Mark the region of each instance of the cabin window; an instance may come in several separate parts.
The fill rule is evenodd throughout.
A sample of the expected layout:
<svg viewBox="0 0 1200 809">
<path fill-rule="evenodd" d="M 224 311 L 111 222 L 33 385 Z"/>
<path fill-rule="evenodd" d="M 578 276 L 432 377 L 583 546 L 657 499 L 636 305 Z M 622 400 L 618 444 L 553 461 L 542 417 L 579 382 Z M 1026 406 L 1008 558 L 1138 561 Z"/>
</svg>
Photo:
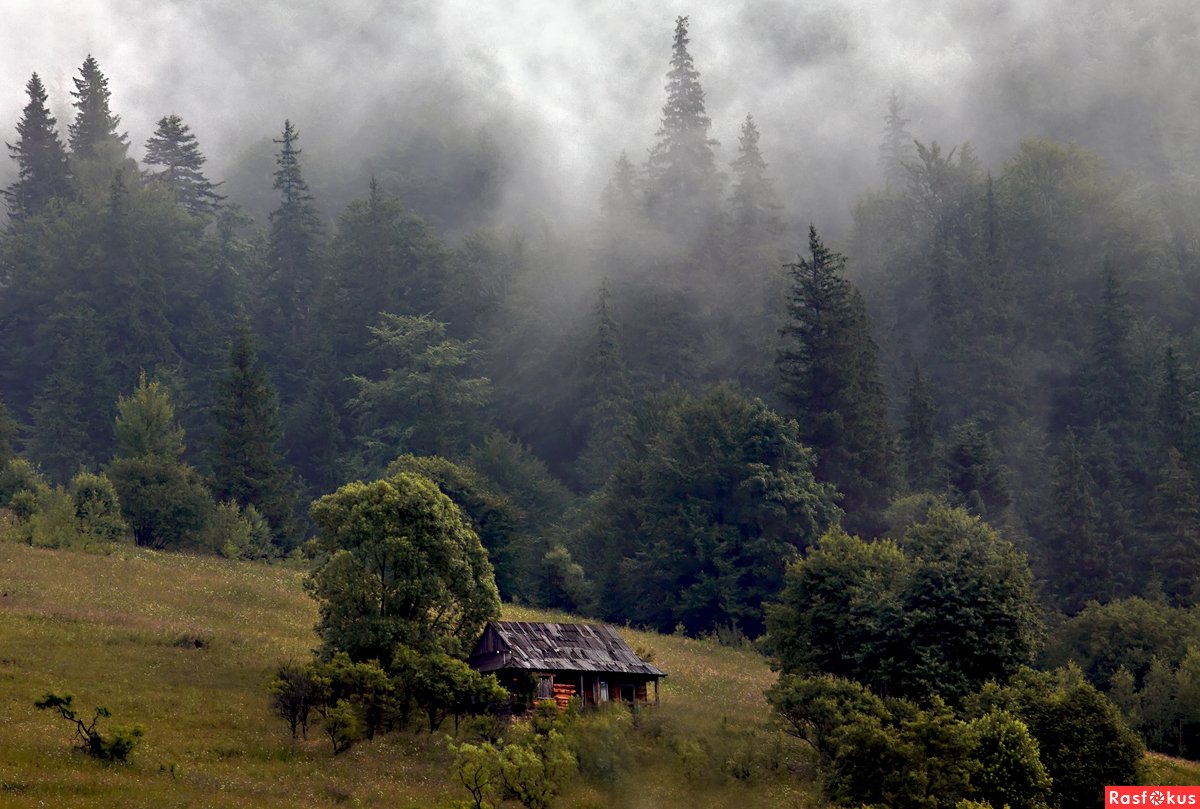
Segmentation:
<svg viewBox="0 0 1200 809">
<path fill-rule="evenodd" d="M 607 681 L 600 681 L 599 685 L 600 689 L 600 702 L 608 702 L 610 698 L 609 695 L 609 686 Z"/>
<path fill-rule="evenodd" d="M 538 675 L 537 699 L 541 700 L 553 698 L 553 677 L 550 675 Z"/>
<path fill-rule="evenodd" d="M 621 685 L 620 690 L 622 700 L 628 703 L 635 703 L 635 687 L 632 685 Z"/>
</svg>

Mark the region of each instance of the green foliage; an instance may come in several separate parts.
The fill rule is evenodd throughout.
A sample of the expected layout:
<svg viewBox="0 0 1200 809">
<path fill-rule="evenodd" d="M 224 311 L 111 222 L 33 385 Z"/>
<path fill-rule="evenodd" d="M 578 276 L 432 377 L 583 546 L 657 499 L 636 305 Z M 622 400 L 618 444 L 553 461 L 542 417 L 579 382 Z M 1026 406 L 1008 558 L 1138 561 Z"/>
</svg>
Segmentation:
<svg viewBox="0 0 1200 809">
<path fill-rule="evenodd" d="M 349 404 L 359 415 L 368 458 L 377 461 L 401 451 L 449 457 L 461 456 L 475 435 L 479 435 L 483 416 L 482 410 L 489 398 L 490 382 L 487 378 L 467 376 L 477 352 L 472 342 L 446 337 L 446 324 L 424 315 L 412 316 L 382 313 L 378 326 L 370 327 L 371 343 L 384 369 L 379 378 L 352 377 L 358 392 Z"/>
<path fill-rule="evenodd" d="M 784 673 L 766 694 L 767 699 L 777 714 L 785 723 L 785 731 L 807 742 L 826 760 L 831 760 L 837 751 L 836 737 L 839 731 L 853 719 L 860 717 L 872 717 L 882 722 L 891 720 L 891 714 L 882 700 L 858 682 L 826 674 L 807 677 Z"/>
<path fill-rule="evenodd" d="M 106 707 L 98 707 L 89 722 L 79 717 L 73 705 L 73 695 L 49 692 L 34 704 L 40 710 L 51 710 L 73 725 L 80 749 L 98 760 L 108 763 L 126 764 L 139 739 L 144 735 L 144 730 L 140 725 L 127 728 L 117 726 L 110 729 L 108 736 L 102 733 L 95 727 L 101 718 L 108 718 L 112 715 Z"/>
<path fill-rule="evenodd" d="M 993 711 L 972 721 L 969 726 L 974 742 L 974 754 L 982 766 L 971 778 L 974 792 L 983 803 L 993 806 L 1029 807 L 1029 809 L 1045 809 L 1051 790 L 1051 779 L 1042 763 L 1037 742 L 1024 722 L 1006 711 Z"/>
<path fill-rule="evenodd" d="M 70 194 L 70 172 L 66 152 L 56 129 L 56 120 L 47 108 L 47 93 L 41 80 L 35 71 L 26 85 L 28 100 L 17 126 L 18 138 L 16 144 L 8 146 L 10 156 L 17 162 L 17 180 L 2 193 L 8 202 L 10 215 L 19 220 L 41 212 L 55 199 L 67 199 Z"/>
<path fill-rule="evenodd" d="M 306 739 L 312 711 L 326 701 L 330 683 L 328 679 L 320 675 L 311 664 L 303 666 L 289 661 L 279 666 L 268 686 L 271 707 L 274 713 L 287 722 L 294 742 L 300 736 Z"/>
<path fill-rule="evenodd" d="M 0 507 L 11 507 L 11 501 L 16 494 L 23 491 L 34 493 L 46 485 L 46 481 L 35 466 L 25 458 L 14 457 L 7 460 L 0 470 Z"/>
<path fill-rule="evenodd" d="M 1040 758 L 1052 782 L 1050 804 L 1061 809 L 1092 806 L 1104 785 L 1136 783 L 1143 750 L 1141 742 L 1125 723 L 1117 707 L 1083 679 L 1079 669 L 1045 673 L 1024 669 L 1004 687 L 989 686 L 972 698 L 970 709 L 980 715 L 998 709 L 1012 713 L 1024 722 L 1037 742 Z"/>
<path fill-rule="evenodd" d="M 835 529 L 822 538 L 817 546 L 790 567 L 781 600 L 768 613 L 769 645 L 786 673 L 827 674 L 858 680 L 882 694 L 926 698 L 937 693 L 955 702 L 990 679 L 1005 678 L 1032 659 L 1039 637 L 1039 623 L 1027 563 L 1020 553 L 985 524 L 961 510 L 938 507 L 907 531 L 901 547 L 887 540 L 869 544 Z"/>
<path fill-rule="evenodd" d="M 342 699 L 326 708 L 322 720 L 322 728 L 331 741 L 333 754 L 337 755 L 347 750 L 361 737 L 362 731 L 358 713 L 349 701 Z"/>
<path fill-rule="evenodd" d="M 289 487 L 291 474 L 284 464 L 280 448 L 281 430 L 277 397 L 264 368 L 259 361 L 253 339 L 249 332 L 243 329 L 236 333 L 231 343 L 227 368 L 218 380 L 212 416 L 216 428 L 210 460 L 214 495 L 221 500 L 232 500 L 245 509 L 252 507 L 267 518 L 278 537 L 281 549 L 286 551 L 294 544 L 296 537 L 294 497 Z"/>
<path fill-rule="evenodd" d="M 316 546 L 323 557 L 306 581 L 306 588 L 319 602 L 320 621 L 317 628 L 325 651 L 346 651 L 354 661 L 391 660 L 398 646 L 409 646 L 422 651 L 462 651 L 475 641 L 485 622 L 499 615 L 499 598 L 486 552 L 458 509 L 431 481 L 414 474 L 402 473 L 382 481 L 348 484 L 314 502 L 310 513 L 320 532 Z"/>
<path fill-rule="evenodd" d="M 162 167 L 150 176 L 167 185 L 172 191 L 178 204 L 190 213 L 200 215 L 210 215 L 216 212 L 224 198 L 215 191 L 216 186 L 205 177 L 202 165 L 207 161 L 200 150 L 195 136 L 178 115 L 173 114 L 162 118 L 157 122 L 155 133 L 147 140 L 144 161 L 148 166 Z"/>
<path fill-rule="evenodd" d="M 792 278 L 787 301 L 788 319 L 781 331 L 783 340 L 776 363 L 780 376 L 780 396 L 786 404 L 785 412 L 800 424 L 800 442 L 817 452 L 817 479 L 833 484 L 842 495 L 847 527 L 877 534 L 879 516 L 890 498 L 894 463 L 891 432 L 886 419 L 886 399 L 879 373 L 877 348 L 872 337 L 865 303 L 861 295 L 844 276 L 845 258 L 822 244 L 813 225 L 809 230 L 809 256 L 787 266 Z"/>
<path fill-rule="evenodd" d="M 506 700 L 509 694 L 498 684 L 494 675 L 482 675 L 469 667 L 465 662 L 440 652 L 417 656 L 406 654 L 398 657 L 396 662 L 401 663 L 396 676 L 406 680 L 408 692 L 417 708 L 425 712 L 430 733 L 435 732 L 447 717 L 454 716 L 456 728 L 459 717 L 475 706 L 481 707 Z"/>
<path fill-rule="evenodd" d="M 176 462 L 185 450 L 183 429 L 176 424 L 174 407 L 166 390 L 158 380 L 148 382 L 144 370 L 140 375 L 137 387 L 130 397 L 120 396 L 117 403 L 118 413 L 115 424 L 115 433 L 120 453 L 127 458 L 137 458 L 151 456 Z"/>
<path fill-rule="evenodd" d="M 573 551 L 606 596 L 600 607 L 609 615 L 670 631 L 680 624 L 690 633 L 710 632 L 730 626 L 750 637 L 757 637 L 763 629 L 762 605 L 782 587 L 785 562 L 808 544 L 836 518 L 831 490 L 813 479 L 814 457 L 800 442 L 797 425 L 772 412 L 762 401 L 744 398 L 724 384 L 700 399 L 676 391 L 653 400 L 641 415 L 632 436 L 630 457 L 620 465 L 594 502 L 591 517 Z"/>
<path fill-rule="evenodd" d="M 252 506 L 241 509 L 236 502 L 228 501 L 219 504 L 210 512 L 204 530 L 203 546 L 227 558 L 255 560 L 265 560 L 277 558 L 279 549 L 273 542 L 273 537 L 269 522 Z"/>
<path fill-rule="evenodd" d="M 106 473 L 117 493 L 124 518 L 132 530 L 137 545 L 158 549 L 179 549 L 188 548 L 214 550 L 204 544 L 203 532 L 214 505 L 199 476 L 193 469 L 167 456 L 144 455 L 138 457 L 116 458 L 107 466 Z"/>
<path fill-rule="evenodd" d="M 387 466 L 387 475 L 410 473 L 425 477 L 436 483 L 439 489 L 462 510 L 486 550 L 495 575 L 500 595 L 507 600 L 519 598 L 529 600 L 530 593 L 529 576 L 535 560 L 530 558 L 532 548 L 531 525 L 526 513 L 470 466 L 458 464 L 441 457 L 420 457 L 405 453 Z"/>
<path fill-rule="evenodd" d="M 82 471 L 71 480 L 71 486 L 78 529 L 85 542 L 92 538 L 102 542 L 116 541 L 126 535 L 129 529 L 122 516 L 116 490 L 111 481 L 104 475 Z"/>
<path fill-rule="evenodd" d="M 529 809 L 548 809 L 553 799 L 563 787 L 564 783 L 576 770 L 577 761 L 566 744 L 561 732 L 552 728 L 548 733 L 531 737 L 528 742 L 509 743 L 501 749 L 500 776 L 505 795 Z"/>
</svg>

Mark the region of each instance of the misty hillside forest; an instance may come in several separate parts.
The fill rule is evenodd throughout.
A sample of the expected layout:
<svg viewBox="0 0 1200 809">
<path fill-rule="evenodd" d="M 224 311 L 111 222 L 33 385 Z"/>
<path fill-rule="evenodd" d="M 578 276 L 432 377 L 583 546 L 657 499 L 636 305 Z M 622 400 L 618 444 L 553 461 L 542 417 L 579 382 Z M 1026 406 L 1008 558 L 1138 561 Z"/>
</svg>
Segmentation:
<svg viewBox="0 0 1200 809">
<path fill-rule="evenodd" d="M 111 102 L 122 80 L 87 55 L 64 99 L 33 73 L 7 145 L 13 165 L 0 247 L 0 526 L 9 543 L 103 555 L 123 546 L 301 570 L 318 615 L 312 658 L 284 661 L 251 702 L 279 718 L 279 748 L 327 736 L 335 756 L 400 731 L 449 733 L 446 807 L 588 805 L 579 787 L 639 766 L 624 750 L 661 747 L 638 706 L 633 722 L 541 705 L 501 726 L 468 716 L 508 695 L 464 662 L 485 624 L 513 605 L 751 650 L 774 668 L 770 690 L 751 695 L 771 718 L 744 767 L 724 761 L 734 781 L 808 784 L 796 806 L 1093 807 L 1104 784 L 1159 783 L 1161 756 L 1200 757 L 1200 258 L 1200 150 L 1143 170 L 1033 130 L 987 162 L 953 133 L 914 131 L 920 88 L 878 93 L 875 186 L 845 209 L 794 213 L 755 111 L 721 125 L 740 134 L 719 150 L 693 38 L 721 36 L 682 16 L 657 36 L 665 79 L 659 128 L 611 145 L 607 183 L 575 190 L 588 214 L 580 226 L 496 217 L 507 159 L 500 145 L 447 132 L 448 167 L 436 189 L 394 151 L 336 212 L 306 177 L 305 120 L 280 120 L 262 159 L 229 157 L 227 177 L 209 175 L 202 138 L 168 108 L 143 144 L 134 144 Z M 83 750 L 137 768 L 142 728 L 107 734 L 63 693 L 49 692 L 36 706 L 79 724 Z M 710 741 L 675 742 L 672 756 L 705 756 Z"/>
</svg>

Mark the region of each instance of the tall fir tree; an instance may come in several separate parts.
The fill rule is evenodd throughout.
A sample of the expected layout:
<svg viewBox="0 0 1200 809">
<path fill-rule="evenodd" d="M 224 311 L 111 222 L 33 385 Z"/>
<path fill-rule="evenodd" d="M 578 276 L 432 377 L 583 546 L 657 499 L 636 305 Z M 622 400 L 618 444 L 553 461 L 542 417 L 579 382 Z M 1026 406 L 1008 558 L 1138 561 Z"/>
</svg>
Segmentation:
<svg viewBox="0 0 1200 809">
<path fill-rule="evenodd" d="M 942 472 L 953 504 L 965 507 L 977 516 L 994 525 L 1003 525 L 1012 500 L 1007 471 L 998 458 L 991 436 L 975 419 L 969 419 L 954 426 L 944 450 Z"/>
<path fill-rule="evenodd" d="M 886 190 L 894 194 L 904 193 L 909 177 L 908 165 L 914 157 L 914 141 L 906 126 L 911 122 L 904 115 L 903 104 L 894 88 L 889 94 L 884 122 L 883 138 L 880 147 L 880 162 L 883 170 Z"/>
<path fill-rule="evenodd" d="M 1067 430 L 1055 471 L 1053 485 L 1053 508 L 1048 550 L 1050 578 L 1059 608 L 1069 615 L 1075 615 L 1090 600 L 1109 601 L 1117 595 L 1114 565 L 1122 553 L 1105 529 L 1102 513 L 1095 497 L 1096 484 L 1090 473 L 1078 440 L 1073 430 Z"/>
<path fill-rule="evenodd" d="M 1102 272 L 1102 292 L 1093 323 L 1090 353 L 1082 370 L 1079 424 L 1086 427 L 1095 424 L 1108 425 L 1120 439 L 1127 437 L 1136 399 L 1136 381 L 1129 355 L 1129 335 L 1132 324 L 1132 313 L 1127 301 L 1127 297 L 1113 264 L 1106 258 Z"/>
<path fill-rule="evenodd" d="M 578 422 L 586 437 L 584 448 L 576 463 L 579 477 L 588 489 L 598 489 L 626 455 L 626 431 L 631 412 L 633 396 L 621 347 L 619 329 L 611 311 L 608 286 L 606 279 L 601 286 L 596 308 L 596 326 L 585 375 L 585 406 L 579 410 Z"/>
<path fill-rule="evenodd" d="M 694 229 L 709 225 L 719 209 L 719 181 L 713 148 L 717 141 L 710 138 L 711 121 L 705 110 L 705 94 L 689 50 L 688 17 L 677 17 L 672 49 L 671 68 L 667 74 L 666 97 L 657 142 L 650 152 L 648 166 L 647 200 L 651 216 L 665 229 L 690 235 Z"/>
<path fill-rule="evenodd" d="M 297 147 L 299 135 L 289 120 L 285 122 L 281 138 L 273 141 L 281 147 L 277 154 L 273 186 L 280 194 L 280 204 L 270 215 L 270 229 L 265 284 L 261 292 L 264 304 L 264 332 L 292 349 L 278 352 L 282 357 L 294 356 L 301 348 L 312 304 L 321 280 L 322 226 L 309 188 L 303 177 L 300 160 L 301 149 Z"/>
<path fill-rule="evenodd" d="M 76 160 L 75 171 L 89 175 L 92 182 L 106 182 L 111 176 L 110 171 L 121 168 L 127 156 L 128 138 L 126 134 L 117 132 L 121 119 L 110 110 L 111 93 L 107 79 L 93 55 L 88 55 L 80 69 L 78 77 L 73 80 L 76 89 L 71 93 L 76 111 L 74 122 L 68 126 L 71 155 Z M 96 168 L 95 172 L 87 170 L 90 163 Z"/>
<path fill-rule="evenodd" d="M 1172 448 L 1168 450 L 1166 460 L 1162 467 L 1152 501 L 1155 541 L 1155 569 L 1166 593 L 1173 603 L 1190 607 L 1200 603 L 1200 487 L 1178 451 Z"/>
<path fill-rule="evenodd" d="M 163 182 L 174 191 L 178 203 L 192 214 L 208 215 L 216 212 L 224 197 L 216 191 L 217 185 L 210 182 L 202 171 L 206 159 L 200 150 L 196 137 L 178 115 L 171 114 L 159 120 L 154 134 L 147 141 L 144 162 L 149 166 L 161 167 L 153 176 Z"/>
<path fill-rule="evenodd" d="M 933 396 L 918 364 L 914 364 L 912 376 L 905 392 L 904 421 L 901 435 L 907 485 L 910 491 L 932 491 L 937 489 L 937 436 L 935 423 L 936 409 Z"/>
<path fill-rule="evenodd" d="M 760 134 L 751 115 L 747 114 L 741 129 L 738 156 L 732 163 L 734 181 L 731 194 L 732 222 L 740 247 L 745 248 L 760 242 L 771 242 L 782 233 L 781 210 L 766 163 L 759 146 Z"/>
<path fill-rule="evenodd" d="M 814 226 L 809 229 L 809 255 L 788 266 L 793 284 L 787 302 L 788 318 L 781 332 L 783 340 L 777 361 L 785 412 L 800 423 L 803 442 L 818 452 L 817 478 L 835 485 L 840 493 L 849 531 L 877 536 L 882 531 L 881 514 L 889 500 L 893 484 L 893 441 L 886 418 L 886 401 L 879 375 L 877 349 L 870 333 L 870 325 L 861 295 L 843 275 L 846 258 L 824 246 Z"/>
<path fill-rule="evenodd" d="M 11 157 L 16 161 L 18 169 L 17 180 L 4 191 L 11 216 L 20 220 L 42 211 L 53 198 L 65 199 L 71 196 L 70 170 L 67 155 L 56 128 L 56 121 L 47 107 L 47 93 L 36 71 L 26 85 L 28 102 L 17 125 L 18 138 L 16 144 L 7 144 Z"/>
<path fill-rule="evenodd" d="M 284 464 L 281 449 L 281 427 L 277 397 L 266 372 L 259 361 L 253 338 L 248 329 L 242 328 L 233 336 L 226 371 L 218 380 L 213 413 L 215 432 L 210 458 L 213 493 L 218 500 L 232 500 L 242 507 L 252 506 L 268 520 L 279 544 L 288 550 L 295 542 L 294 497 L 290 489 L 291 476 Z"/>
</svg>

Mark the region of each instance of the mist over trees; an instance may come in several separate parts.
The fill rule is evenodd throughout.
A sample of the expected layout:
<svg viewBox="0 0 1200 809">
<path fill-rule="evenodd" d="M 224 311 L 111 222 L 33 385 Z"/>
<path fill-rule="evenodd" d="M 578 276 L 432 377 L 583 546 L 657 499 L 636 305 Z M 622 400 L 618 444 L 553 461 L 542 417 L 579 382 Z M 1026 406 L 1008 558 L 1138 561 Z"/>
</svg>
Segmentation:
<svg viewBox="0 0 1200 809">
<path fill-rule="evenodd" d="M 482 141 L 452 130 L 435 146 L 411 139 L 387 154 L 345 132 L 343 174 L 313 181 L 305 120 L 286 114 L 258 134 L 268 156 L 212 156 L 181 115 L 159 110 L 139 164 L 99 59 L 87 54 L 66 96 L 55 99 L 34 72 L 13 118 L 7 222 L 0 241 L 0 504 L 26 520 L 67 492 L 141 545 L 263 559 L 293 554 L 318 527 L 327 544 L 339 529 L 331 514 L 386 475 L 459 507 L 451 533 L 478 535 L 504 599 L 565 608 L 660 629 L 741 641 L 781 632 L 785 675 L 852 677 L 887 697 L 967 701 L 990 678 L 1006 678 L 1037 658 L 1039 611 L 1057 633 L 1050 647 L 1082 666 L 1103 610 L 1190 615 L 1200 597 L 1200 346 L 1195 325 L 1200 307 L 1200 150 L 1172 134 L 1141 157 L 1096 152 L 1063 138 L 1083 124 L 1050 117 L 1007 141 L 996 140 L 992 113 L 963 118 L 957 131 L 930 131 L 919 87 L 879 89 L 870 138 L 856 159 L 872 167 L 852 206 L 795 207 L 795 186 L 821 154 L 799 160 L 765 118 L 779 114 L 769 95 L 749 94 L 762 107 L 729 114 L 731 79 L 697 57 L 701 41 L 722 36 L 713 24 L 682 16 L 656 37 L 658 95 L 644 131 L 605 138 L 607 175 L 576 189 L 561 216 L 533 216 L 511 197 L 518 156 L 508 136 Z M 1155 660 L 1092 661 L 1095 686 L 1123 695 L 1126 719 L 1166 746 L 1167 728 L 1200 727 L 1200 721 L 1159 703 L 1190 676 L 1196 657 L 1174 647 Z M 844 627 L 812 605 L 814 591 L 856 598 L 872 607 Z M 865 662 L 822 653 L 811 638 L 861 633 Z M 980 663 L 947 639 L 967 626 L 997 647 Z M 436 153 L 455 165 L 441 188 L 420 178 Z M 939 621 L 939 601 L 975 604 L 970 621 Z M 1093 705 L 1092 691 L 1056 680 L 1061 693 Z M 979 130 L 984 149 L 958 140 Z M 371 636 L 356 660 L 384 642 Z M 1177 735 L 1173 750 L 1198 749 Z"/>
</svg>

